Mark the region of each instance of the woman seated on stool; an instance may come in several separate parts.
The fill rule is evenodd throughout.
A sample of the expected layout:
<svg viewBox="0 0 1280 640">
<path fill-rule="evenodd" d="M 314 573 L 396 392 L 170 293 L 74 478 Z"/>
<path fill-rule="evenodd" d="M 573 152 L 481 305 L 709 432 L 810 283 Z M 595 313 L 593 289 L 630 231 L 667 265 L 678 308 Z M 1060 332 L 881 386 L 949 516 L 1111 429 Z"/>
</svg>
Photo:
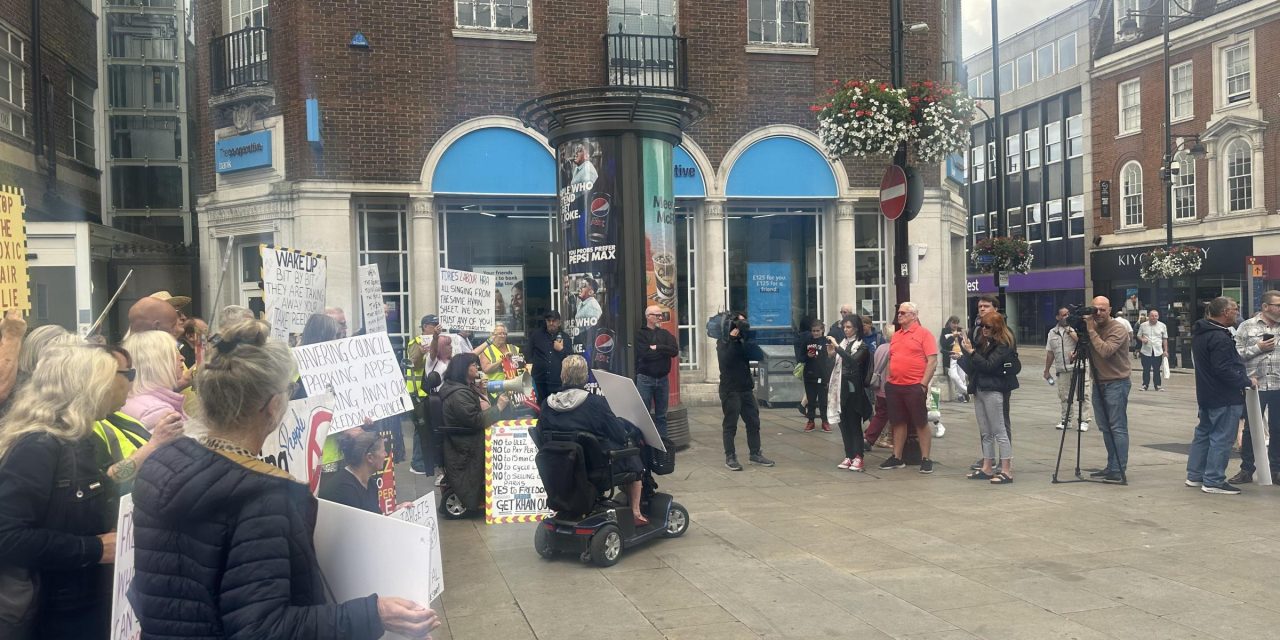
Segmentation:
<svg viewBox="0 0 1280 640">
<path fill-rule="evenodd" d="M 581 355 L 569 355 L 562 363 L 561 376 L 562 390 L 549 396 L 539 418 L 538 426 L 545 431 L 583 431 L 591 433 L 602 439 L 606 450 L 624 449 L 629 441 L 640 442 L 639 432 L 630 424 L 614 415 L 605 397 L 589 393 L 585 388 L 588 377 L 588 364 Z M 635 526 L 644 526 L 650 523 L 640 511 L 642 482 L 637 480 L 626 487 Z M 616 472 L 643 474 L 644 468 L 639 456 L 627 456 L 614 461 Z"/>
</svg>

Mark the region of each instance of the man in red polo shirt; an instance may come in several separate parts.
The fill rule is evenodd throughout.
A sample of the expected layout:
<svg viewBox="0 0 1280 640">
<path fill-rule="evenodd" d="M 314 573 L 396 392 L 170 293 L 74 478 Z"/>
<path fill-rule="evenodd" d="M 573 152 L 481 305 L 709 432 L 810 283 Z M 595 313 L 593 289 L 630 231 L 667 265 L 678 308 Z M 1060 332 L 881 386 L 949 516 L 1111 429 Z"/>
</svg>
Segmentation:
<svg viewBox="0 0 1280 640">
<path fill-rule="evenodd" d="M 926 401 L 929 385 L 938 361 L 938 344 L 933 334 L 919 323 L 917 306 L 909 301 L 899 304 L 896 318 L 898 327 L 891 340 L 885 391 L 888 417 L 893 437 L 893 454 L 878 467 L 883 470 L 902 468 L 907 465 L 901 460 L 909 429 L 914 429 L 919 439 L 922 458 L 919 473 L 933 473 L 933 461 L 929 458 L 931 434 L 927 421 Z"/>
</svg>

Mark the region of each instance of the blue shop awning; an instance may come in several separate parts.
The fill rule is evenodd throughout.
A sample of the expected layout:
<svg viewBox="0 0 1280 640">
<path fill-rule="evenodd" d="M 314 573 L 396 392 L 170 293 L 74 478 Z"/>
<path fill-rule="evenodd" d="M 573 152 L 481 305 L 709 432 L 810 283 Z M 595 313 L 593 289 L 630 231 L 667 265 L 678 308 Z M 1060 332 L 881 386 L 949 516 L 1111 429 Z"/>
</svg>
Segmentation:
<svg viewBox="0 0 1280 640">
<path fill-rule="evenodd" d="M 676 197 L 687 198 L 698 198 L 705 197 L 706 192 L 702 172 L 697 164 L 682 146 L 675 146 L 673 154 L 673 165 L 674 177 L 673 184 Z"/>
<path fill-rule="evenodd" d="M 433 193 L 456 194 L 540 196 L 554 196 L 556 191 L 556 170 L 553 156 L 535 139 L 519 131 L 502 127 L 490 127 L 468 133 L 453 143 L 445 152 L 433 174 L 432 189 Z"/>
<path fill-rule="evenodd" d="M 753 198 L 827 199 L 837 197 L 838 192 L 834 175 L 828 162 L 821 152 L 799 139 L 785 136 L 773 136 L 753 143 L 735 162 L 730 172 L 726 189 L 726 197 Z"/>
</svg>

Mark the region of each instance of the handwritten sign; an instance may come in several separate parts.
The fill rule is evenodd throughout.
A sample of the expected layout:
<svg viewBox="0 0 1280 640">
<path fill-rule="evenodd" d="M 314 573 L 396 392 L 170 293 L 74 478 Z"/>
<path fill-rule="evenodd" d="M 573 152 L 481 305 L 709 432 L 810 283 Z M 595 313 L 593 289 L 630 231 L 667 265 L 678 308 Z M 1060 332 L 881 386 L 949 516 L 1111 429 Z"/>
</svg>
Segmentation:
<svg viewBox="0 0 1280 640">
<path fill-rule="evenodd" d="M 429 583 L 430 601 L 435 601 L 444 590 L 443 573 L 443 567 L 437 513 L 437 507 L 434 492 L 428 492 L 408 507 L 391 513 L 390 517 L 414 523 L 425 528 L 429 531 L 428 540 L 431 546 L 430 561 L 430 569 L 427 574 Z"/>
<path fill-rule="evenodd" d="M 317 490 L 321 474 L 323 444 L 328 433 L 333 415 L 332 408 L 334 401 L 330 394 L 320 394 L 303 399 L 291 401 L 275 433 L 267 438 L 262 447 L 263 459 L 290 473 L 294 478 L 308 485 L 313 494 Z"/>
<path fill-rule="evenodd" d="M 133 520 L 134 505 L 131 494 L 126 494 L 120 497 L 118 518 L 116 530 L 116 557 L 114 565 L 113 595 L 110 631 L 112 640 L 135 640 L 141 638 L 141 627 L 133 608 L 126 597 L 135 573 L 135 544 Z"/>
<path fill-rule="evenodd" d="M 363 424 L 365 418 L 379 419 L 411 411 L 412 405 L 406 391 L 403 375 L 386 333 L 378 333 L 296 347 L 293 351 L 303 385 L 309 396 L 331 391 L 333 416 L 328 435 L 330 436 Z"/>
<path fill-rule="evenodd" d="M 485 433 L 486 505 L 486 523 L 536 522 L 553 513 L 547 506 L 547 497 L 535 461 L 537 449 L 528 431 L 537 421 L 527 420 L 496 421 Z"/>
<path fill-rule="evenodd" d="M 265 310 L 265 320 L 272 326 L 272 335 L 286 340 L 289 334 L 302 332 L 309 317 L 324 310 L 327 278 L 327 261 L 320 255 L 267 245 L 260 245 L 262 261 L 262 281 Z"/>
<path fill-rule="evenodd" d="M 398 518 L 381 515 L 324 500 L 319 500 L 314 537 L 315 550 L 326 585 L 331 589 L 335 602 L 342 602 L 376 593 L 403 597 L 425 607 L 431 603 L 433 585 L 423 577 L 431 575 L 433 556 L 432 545 L 439 549 L 438 534 L 427 527 Z"/>
<path fill-rule="evenodd" d="M 392 456 L 388 455 L 385 460 L 384 467 L 376 476 L 379 508 L 382 514 L 386 515 L 391 513 L 397 508 L 394 462 Z"/>
<path fill-rule="evenodd" d="M 364 321 L 365 333 L 383 333 L 387 332 L 386 314 L 384 310 L 383 294 L 378 266 L 374 263 L 359 266 L 357 272 Z"/>
<path fill-rule="evenodd" d="M 23 190 L 14 187 L 0 186 L 0 309 L 27 311 L 31 310 L 25 224 L 24 218 L 25 206 Z"/>
<path fill-rule="evenodd" d="M 492 275 L 441 268 L 437 312 L 442 327 L 454 332 L 469 331 L 491 332 L 495 323 L 495 288 L 494 279 Z"/>
</svg>

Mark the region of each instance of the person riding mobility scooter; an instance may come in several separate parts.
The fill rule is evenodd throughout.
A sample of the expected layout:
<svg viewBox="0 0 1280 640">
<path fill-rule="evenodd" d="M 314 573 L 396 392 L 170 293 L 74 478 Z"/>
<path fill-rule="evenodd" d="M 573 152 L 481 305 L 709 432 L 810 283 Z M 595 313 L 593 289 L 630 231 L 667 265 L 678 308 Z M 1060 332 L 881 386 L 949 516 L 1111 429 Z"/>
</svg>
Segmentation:
<svg viewBox="0 0 1280 640">
<path fill-rule="evenodd" d="M 557 512 L 538 523 L 534 543 L 539 556 L 550 559 L 562 552 L 577 552 L 582 560 L 608 567 L 616 563 L 624 549 L 656 537 L 677 537 L 684 534 L 689 524 L 688 511 L 669 495 L 658 491 L 652 474 L 666 475 L 674 470 L 674 454 L 640 444 L 640 432 L 631 424 L 615 416 L 604 396 L 594 395 L 585 390 L 588 372 L 586 360 L 576 354 L 565 359 L 562 369 L 563 390 L 545 399 L 537 425 L 531 432 L 539 451 L 535 459 L 547 496 L 547 506 Z"/>
</svg>

